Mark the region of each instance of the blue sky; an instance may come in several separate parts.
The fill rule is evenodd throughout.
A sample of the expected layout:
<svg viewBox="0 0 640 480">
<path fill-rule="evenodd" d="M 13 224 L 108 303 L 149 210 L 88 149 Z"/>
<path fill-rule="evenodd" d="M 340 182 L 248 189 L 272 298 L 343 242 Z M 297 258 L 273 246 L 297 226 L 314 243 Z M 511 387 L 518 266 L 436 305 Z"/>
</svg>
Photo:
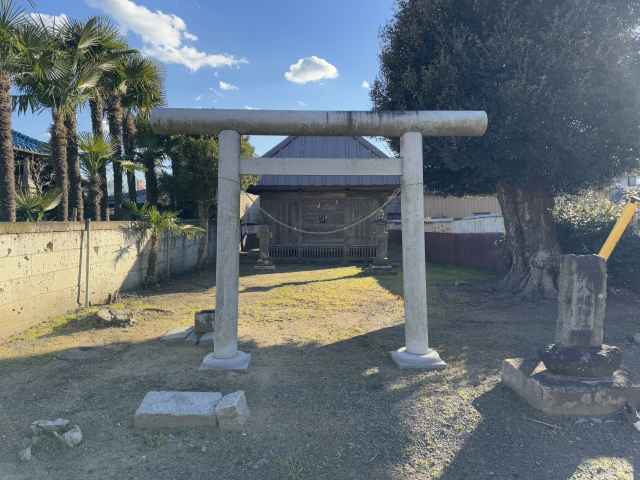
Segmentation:
<svg viewBox="0 0 640 480">
<path fill-rule="evenodd" d="M 369 110 L 371 106 L 367 85 L 375 78 L 378 68 L 379 30 L 393 14 L 394 0 L 239 0 L 228 2 L 213 0 L 36 0 L 34 11 L 46 15 L 84 18 L 94 15 L 108 15 L 119 25 L 131 45 L 160 62 L 165 69 L 168 106 L 181 107 L 340 110 Z M 13 116 L 14 129 L 46 141 L 50 120 L 49 111 L 38 115 Z M 272 137 L 252 137 L 258 154 L 262 154 L 279 139 Z M 80 130 L 90 130 L 87 112 L 80 115 Z"/>
</svg>

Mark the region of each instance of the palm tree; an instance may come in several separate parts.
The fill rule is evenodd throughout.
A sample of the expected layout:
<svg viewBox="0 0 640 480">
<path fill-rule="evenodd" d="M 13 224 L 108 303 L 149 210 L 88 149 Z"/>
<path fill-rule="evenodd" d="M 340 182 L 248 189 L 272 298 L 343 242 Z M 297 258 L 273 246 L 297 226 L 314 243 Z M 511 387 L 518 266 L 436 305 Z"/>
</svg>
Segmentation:
<svg viewBox="0 0 640 480">
<path fill-rule="evenodd" d="M 97 41 L 91 46 L 87 48 L 81 61 L 86 62 L 94 62 L 96 58 L 106 61 L 115 61 L 119 55 L 124 56 L 130 52 L 125 42 L 121 40 L 117 27 L 108 20 L 101 17 L 96 17 L 87 22 L 75 21 L 70 21 L 64 32 L 66 48 L 75 48 L 83 41 L 87 23 L 94 22 L 93 30 Z M 80 162 L 77 145 L 78 140 L 77 127 L 77 116 L 75 111 L 69 114 L 65 122 L 68 132 L 68 154 L 69 174 L 71 187 L 70 194 L 70 204 L 77 209 L 79 221 L 83 218 L 82 190 L 80 170 Z M 92 111 L 92 123 L 98 123 L 92 126 L 95 135 L 105 136 L 102 130 L 102 112 L 98 113 L 98 108 L 100 96 L 100 82 L 91 92 L 89 100 Z M 102 184 L 106 187 L 106 167 L 103 167 L 104 177 Z M 94 115 L 99 118 L 94 120 Z"/>
<path fill-rule="evenodd" d="M 159 194 L 158 180 L 155 168 L 160 160 L 166 158 L 174 142 L 170 136 L 159 135 L 153 131 L 148 119 L 138 116 L 136 120 L 136 137 L 137 157 L 145 168 L 146 198 L 146 203 L 153 206 L 157 206 Z"/>
<path fill-rule="evenodd" d="M 62 196 L 61 191 L 56 188 L 45 193 L 37 191 L 28 191 L 17 193 L 16 198 L 17 210 L 21 219 L 31 222 L 43 220 L 46 213 L 56 208 L 60 203 Z"/>
<path fill-rule="evenodd" d="M 189 238 L 202 235 L 207 232 L 200 227 L 192 225 L 178 223 L 178 213 L 173 211 L 160 211 L 157 207 L 146 204 L 139 208 L 135 203 L 129 202 L 125 206 L 130 212 L 133 218 L 138 224 L 138 228 L 144 232 L 148 232 L 150 241 L 149 248 L 148 265 L 145 280 L 145 284 L 152 284 L 156 278 L 156 267 L 159 243 L 161 235 L 166 234 L 176 234 L 183 235 Z"/>
<path fill-rule="evenodd" d="M 20 111 L 50 108 L 52 117 L 51 140 L 52 158 L 56 167 L 56 183 L 62 192 L 61 208 L 58 213 L 58 219 L 65 221 L 69 218 L 69 187 L 67 151 L 68 146 L 65 119 L 90 98 L 91 94 L 103 75 L 114 67 L 114 58 L 91 58 L 90 49 L 100 41 L 100 18 L 94 17 L 81 25 L 64 19 L 58 24 L 46 25 L 42 19 L 38 20 L 42 34 L 46 36 L 50 47 L 45 54 L 37 58 L 29 75 L 16 82 L 21 92 L 17 99 Z M 42 57 L 50 64 L 53 75 L 43 75 L 41 65 Z M 77 34 L 77 41 L 68 41 Z"/>
<path fill-rule="evenodd" d="M 23 57 L 24 50 L 30 47 L 21 37 L 21 31 L 27 21 L 24 11 L 16 6 L 13 0 L 0 0 L 0 220 L 16 222 L 15 160 L 12 141 L 11 124 L 12 101 L 10 92 L 13 78 L 24 70 Z"/>
<path fill-rule="evenodd" d="M 125 113 L 125 119 L 123 133 L 124 154 L 130 161 L 136 158 L 137 119 L 147 119 L 152 108 L 164 104 L 163 78 L 159 66 L 147 58 L 140 55 L 132 55 L 125 61 L 124 74 L 126 86 L 122 101 Z M 145 163 L 147 184 L 157 184 L 154 158 L 153 163 Z M 136 193 L 135 176 L 129 172 L 127 177 L 129 192 L 129 198 L 130 202 L 136 202 Z"/>
<path fill-rule="evenodd" d="M 79 154 L 77 122 L 77 115 L 75 111 L 68 113 L 65 119 L 65 126 L 67 133 L 67 151 L 70 188 L 69 193 L 69 202 L 72 213 L 70 220 L 75 221 L 82 221 L 84 218 L 84 205 L 82 185 L 81 168 Z"/>
<path fill-rule="evenodd" d="M 92 48 L 92 54 L 94 58 L 102 58 L 111 59 L 114 55 L 123 57 L 132 53 L 135 51 L 129 49 L 126 43 L 121 37 L 118 29 L 112 24 L 104 21 L 101 42 Z M 104 76 L 93 91 L 89 101 L 91 125 L 93 134 L 101 137 L 105 136 L 103 122 L 105 115 L 105 101 L 108 97 L 109 86 L 110 82 L 108 77 Z M 102 203 L 101 208 L 104 220 L 107 220 L 107 202 L 108 196 L 106 163 L 101 169 L 100 173 L 102 180 Z"/>
<path fill-rule="evenodd" d="M 113 149 L 110 141 L 102 136 L 99 136 L 87 133 L 79 136 L 79 147 L 81 151 L 81 162 L 82 168 L 89 180 L 90 200 L 93 210 L 93 214 L 94 220 L 99 221 L 101 218 L 102 180 L 101 172 L 109 160 L 113 155 Z"/>
</svg>

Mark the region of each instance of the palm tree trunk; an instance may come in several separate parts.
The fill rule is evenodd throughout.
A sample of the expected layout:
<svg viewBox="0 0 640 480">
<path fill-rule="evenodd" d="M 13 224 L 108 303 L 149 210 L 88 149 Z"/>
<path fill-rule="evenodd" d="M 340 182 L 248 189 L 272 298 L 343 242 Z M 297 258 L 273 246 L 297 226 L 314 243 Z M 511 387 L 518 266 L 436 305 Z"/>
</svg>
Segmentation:
<svg viewBox="0 0 640 480">
<path fill-rule="evenodd" d="M 99 221 L 101 217 L 101 199 L 102 195 L 101 180 L 101 175 L 99 172 L 97 175 L 93 175 L 90 179 L 91 200 L 93 207 L 93 215 L 95 220 Z"/>
<path fill-rule="evenodd" d="M 208 248 L 209 226 L 209 221 L 210 211 L 208 202 L 200 200 L 197 204 L 198 215 L 200 227 L 204 228 L 205 232 L 201 237 L 199 244 L 198 257 L 197 264 L 198 268 L 203 268 L 208 258 Z"/>
<path fill-rule="evenodd" d="M 125 127 L 123 131 L 123 138 L 125 155 L 127 160 L 131 161 L 135 161 L 135 137 L 137 133 L 134 116 L 130 111 L 126 115 Z M 135 172 L 127 172 L 128 196 L 130 201 L 133 203 L 137 203 Z"/>
<path fill-rule="evenodd" d="M 104 119 L 104 104 L 102 99 L 100 96 L 96 95 L 97 96 L 89 101 L 92 129 L 94 136 L 99 136 L 104 138 L 103 117 Z M 107 220 L 108 185 L 107 178 L 107 172 L 106 163 L 100 169 L 101 182 L 100 183 L 102 189 L 101 202 L 101 210 L 104 220 Z"/>
<path fill-rule="evenodd" d="M 69 216 L 69 183 L 67 163 L 67 131 L 64 121 L 64 115 L 58 110 L 54 109 L 52 112 L 53 123 L 51 129 L 51 150 L 56 172 L 56 186 L 61 190 L 62 196 L 61 202 L 58 208 L 57 217 L 59 221 L 67 221 Z"/>
<path fill-rule="evenodd" d="M 10 93 L 11 81 L 10 77 L 3 72 L 0 72 L 0 184 L 0 221 L 16 222 L 16 216 L 15 164 L 14 153 L 12 139 L 11 120 L 12 106 Z"/>
<path fill-rule="evenodd" d="M 155 168 L 155 158 L 151 155 L 146 155 L 144 160 L 145 172 L 146 194 L 146 203 L 153 206 L 157 206 L 158 200 L 158 185 L 157 174 Z"/>
<path fill-rule="evenodd" d="M 158 253 L 158 235 L 151 232 L 149 242 L 149 250 L 147 270 L 145 278 L 145 284 L 148 285 L 155 283 L 156 273 L 156 265 Z"/>
<path fill-rule="evenodd" d="M 122 206 L 123 200 L 122 196 L 123 186 L 122 168 L 119 163 L 123 155 L 123 140 L 122 135 L 123 117 L 123 113 L 120 96 L 113 96 L 110 101 L 107 115 L 109 123 L 110 135 L 115 153 L 113 157 L 114 187 L 114 193 L 115 215 L 117 219 L 121 219 L 123 215 Z"/>
<path fill-rule="evenodd" d="M 67 130 L 68 146 L 68 165 L 70 188 L 69 197 L 70 207 L 73 212 L 74 208 L 76 212 L 75 218 L 71 218 L 72 221 L 84 221 L 84 205 L 79 153 L 78 146 L 77 115 L 75 111 L 66 116 L 65 122 L 65 126 Z"/>
</svg>

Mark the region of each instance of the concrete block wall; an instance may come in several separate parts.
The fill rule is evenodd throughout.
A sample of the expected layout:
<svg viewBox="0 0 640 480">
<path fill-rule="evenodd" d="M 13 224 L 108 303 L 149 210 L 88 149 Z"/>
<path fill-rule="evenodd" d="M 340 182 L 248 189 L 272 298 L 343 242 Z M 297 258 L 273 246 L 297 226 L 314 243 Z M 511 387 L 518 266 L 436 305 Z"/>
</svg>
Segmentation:
<svg viewBox="0 0 640 480">
<path fill-rule="evenodd" d="M 66 313 L 84 305 L 86 286 L 86 259 L 89 254 L 89 301 L 94 305 L 106 303 L 116 292 L 132 290 L 143 285 L 148 264 L 149 246 L 148 236 L 142 235 L 130 222 L 91 222 L 89 248 L 87 248 L 87 234 L 84 223 L 74 222 L 42 222 L 38 223 L 0 223 L 0 339 L 6 338 L 46 319 Z M 156 265 L 158 279 L 187 272 L 196 267 L 199 248 L 204 238 L 187 239 L 181 236 L 164 236 L 160 242 Z M 210 225 L 207 261 L 215 261 L 215 224 Z"/>
</svg>

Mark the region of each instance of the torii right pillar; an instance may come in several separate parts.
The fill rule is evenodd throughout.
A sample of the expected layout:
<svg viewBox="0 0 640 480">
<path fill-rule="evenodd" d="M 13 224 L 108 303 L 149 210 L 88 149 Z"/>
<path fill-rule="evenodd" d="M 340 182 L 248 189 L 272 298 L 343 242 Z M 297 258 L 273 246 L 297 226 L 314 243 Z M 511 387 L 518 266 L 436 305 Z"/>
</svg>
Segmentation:
<svg viewBox="0 0 640 480">
<path fill-rule="evenodd" d="M 423 153 L 422 134 L 418 132 L 407 132 L 400 137 L 400 155 L 402 159 L 401 201 L 403 267 L 403 285 L 405 316 L 405 346 L 391 353 L 393 359 L 400 368 L 406 368 L 430 370 L 447 367 L 437 352 L 429 347 L 426 281 L 426 269 L 424 223 Z"/>
</svg>

